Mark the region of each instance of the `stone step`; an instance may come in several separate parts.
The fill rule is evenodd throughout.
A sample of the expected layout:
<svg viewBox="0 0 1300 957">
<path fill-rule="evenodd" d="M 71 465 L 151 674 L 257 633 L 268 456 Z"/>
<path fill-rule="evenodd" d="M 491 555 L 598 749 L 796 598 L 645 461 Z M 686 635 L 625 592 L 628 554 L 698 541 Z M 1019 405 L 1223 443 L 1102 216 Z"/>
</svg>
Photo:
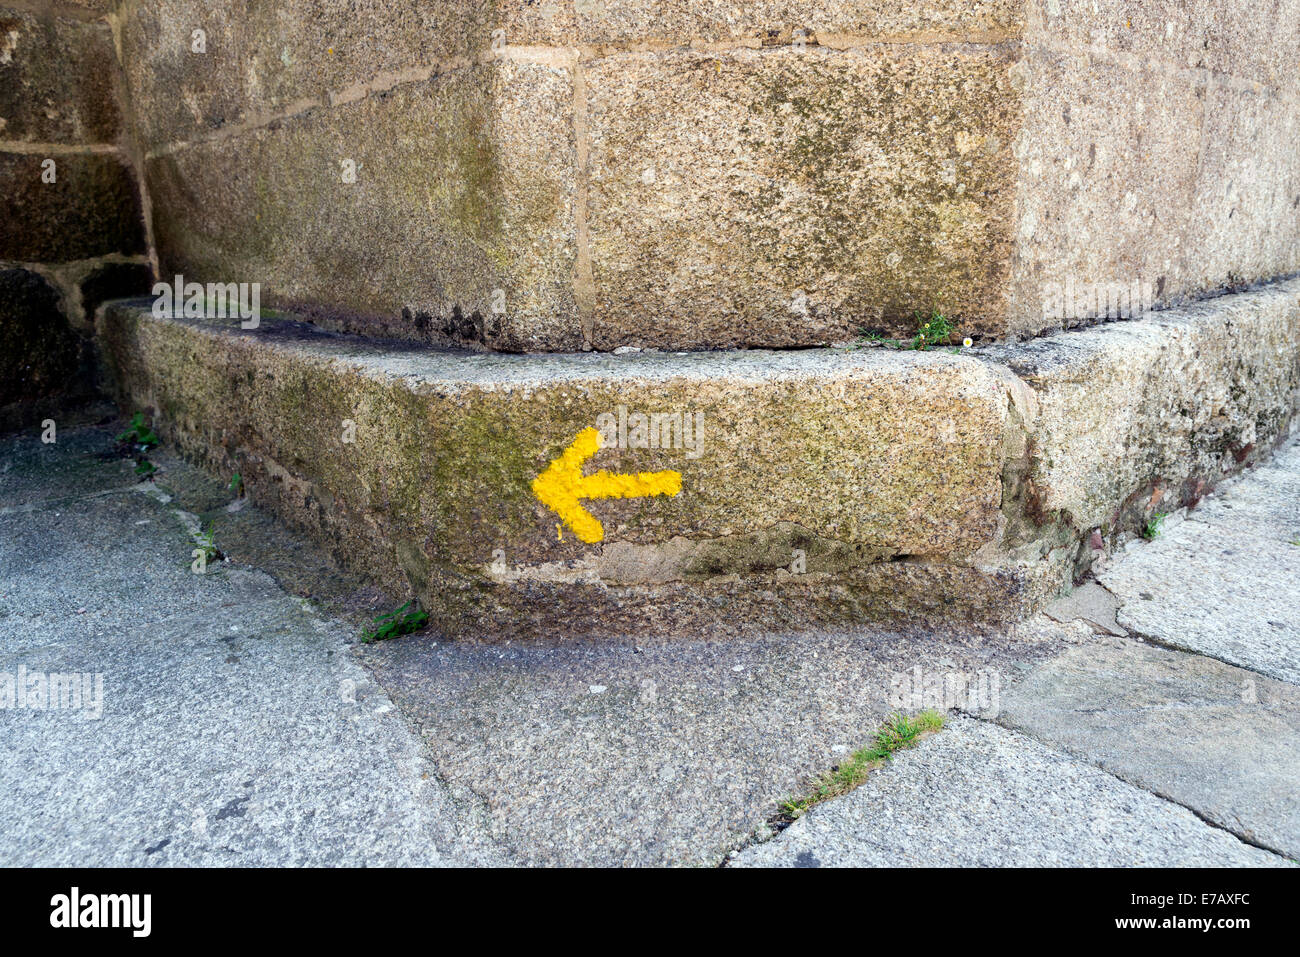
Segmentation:
<svg viewBox="0 0 1300 957">
<path fill-rule="evenodd" d="M 415 595 L 449 634 L 582 636 L 643 631 L 666 635 L 884 618 L 922 623 L 1015 620 L 1063 588 L 1106 546 L 1137 531 L 1154 515 L 1194 502 L 1221 478 L 1260 457 L 1288 430 L 1300 399 L 1300 280 L 1150 316 L 986 350 L 897 351 L 890 349 L 526 355 L 448 352 L 327 332 L 282 315 L 243 331 L 237 321 L 156 317 L 144 301 L 102 307 L 96 321 L 125 411 L 148 410 L 158 431 L 184 454 L 227 477 L 238 472 L 249 493 L 351 567 L 390 589 Z"/>
<path fill-rule="evenodd" d="M 417 0 L 365 5 L 289 0 L 282 11 L 244 0 L 214 10 L 205 0 L 143 1 L 121 13 L 119 31 L 162 267 L 202 282 L 262 282 L 269 301 L 349 332 L 469 340 L 505 351 L 837 345 L 863 326 L 910 334 L 916 311 L 942 310 L 975 340 L 1022 339 L 1118 309 L 1130 317 L 1155 303 L 1300 271 L 1300 153 L 1294 149 L 1300 117 L 1300 0 L 1098 0 L 927 0 L 711 2 L 448 0 L 433 9 Z M 204 52 L 192 52 L 191 32 L 203 28 Z"/>
</svg>

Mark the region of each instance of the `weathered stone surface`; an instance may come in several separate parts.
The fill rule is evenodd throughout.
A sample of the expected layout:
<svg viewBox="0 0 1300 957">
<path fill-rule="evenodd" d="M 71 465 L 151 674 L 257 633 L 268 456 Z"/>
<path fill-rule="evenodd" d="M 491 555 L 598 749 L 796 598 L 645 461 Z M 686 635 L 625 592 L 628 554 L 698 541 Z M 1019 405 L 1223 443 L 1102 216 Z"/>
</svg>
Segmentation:
<svg viewBox="0 0 1300 957">
<path fill-rule="evenodd" d="M 1096 538 L 1119 540 L 1174 503 L 1195 498 L 1277 441 L 1298 403 L 1296 282 L 1146 319 L 1056 336 L 975 356 L 886 350 L 538 356 L 442 353 L 320 333 L 309 326 L 272 320 L 248 334 L 216 321 L 156 319 L 136 306 L 112 307 L 99 327 L 128 405 L 156 410 L 159 430 L 189 456 L 227 474 L 239 471 L 257 499 L 323 542 L 341 561 L 393 589 L 416 593 L 450 631 L 599 634 L 646 627 L 674 635 L 713 622 L 720 627 L 797 627 L 842 619 L 1007 620 L 1018 618 L 1061 589 L 1099 553 Z M 583 545 L 535 495 L 530 484 L 582 431 L 624 414 L 689 414 L 702 431 L 653 447 L 606 447 L 586 467 L 621 473 L 679 472 L 681 495 L 596 501 L 590 508 L 606 532 L 598 547 Z M 343 443 L 347 420 L 356 425 L 356 443 Z"/>
<path fill-rule="evenodd" d="M 78 286 L 80 296 L 81 318 L 87 329 L 93 329 L 94 314 L 99 306 L 109 300 L 148 294 L 154 281 L 150 267 L 144 263 L 109 262 L 93 266 L 81 280 Z"/>
<path fill-rule="evenodd" d="M 1017 172 L 1013 255 L 1008 277 L 1007 331 L 1024 336 L 1044 330 L 1078 325 L 1096 312 L 1059 299 L 1071 291 L 1076 299 L 1095 286 L 1130 288 L 1135 282 L 1149 289 L 1124 316 L 1137 315 L 1164 299 L 1194 291 L 1188 272 L 1190 232 L 1195 213 L 1191 205 L 1198 174 L 1199 139 L 1191 134 L 1202 122 L 1204 90 L 1193 81 L 1149 63 L 1130 68 L 1117 67 L 1088 53 L 1031 50 L 1017 66 L 1013 79 L 1023 94 L 1024 124 L 1015 148 Z"/>
<path fill-rule="evenodd" d="M 0 153 L 0 222 L 7 224 L 0 232 L 0 260 L 48 263 L 90 258 L 113 253 L 143 253 L 145 243 L 140 203 L 131 171 L 116 154 L 57 155 L 49 158 L 55 162 L 56 182 L 42 182 L 43 163 L 47 158 L 34 154 Z"/>
<path fill-rule="evenodd" d="M 589 225 L 596 300 L 594 343 L 600 350 L 620 346 L 739 346 L 830 343 L 851 339 L 861 327 L 915 330 L 914 312 L 938 309 L 960 318 L 962 331 L 997 336 L 1012 228 L 1006 204 L 1012 190 L 1010 149 L 1019 125 L 1008 74 L 1015 61 L 1007 50 L 926 46 L 840 51 L 818 49 L 616 55 L 585 65 L 590 161 Z"/>
<path fill-rule="evenodd" d="M 453 799 L 440 785 L 423 744 L 349 650 L 357 626 L 322 614 L 261 571 L 212 563 L 203 576 L 191 573 L 188 518 L 142 490 L 129 459 L 114 456 L 114 429 L 77 432 L 60 420 L 57 444 L 42 444 L 36 434 L 6 438 L 0 488 L 0 575 L 0 669 L 9 681 L 22 667 L 30 673 L 98 673 L 102 694 L 84 696 L 78 709 L 0 708 L 0 772 L 10 796 L 0 811 L 0 858 L 13 865 L 74 866 L 347 866 L 503 863 L 482 831 L 473 803 Z"/>
<path fill-rule="evenodd" d="M 792 867 L 1003 867 L 1280 866 L 1285 861 L 1202 822 L 1188 811 L 1010 731 L 958 717 L 939 733 L 900 753 L 849 795 L 813 809 L 771 841 L 745 848 L 731 866 Z"/>
<path fill-rule="evenodd" d="M 114 89 L 117 68 L 111 34 L 107 24 L 55 16 L 43 16 L 27 10 L 0 7 L 0 141 L 72 144 L 103 144 L 116 142 L 121 121 Z"/>
<path fill-rule="evenodd" d="M 660 641 L 645 633 L 602 644 L 449 642 L 429 633 L 361 646 L 361 616 L 336 619 L 331 598 L 348 600 L 357 584 L 341 577 L 310 540 L 295 536 L 253 503 L 232 511 L 226 480 L 200 475 L 163 448 L 149 456 L 161 468 L 154 483 L 137 483 L 131 460 L 113 455 L 119 424 L 91 430 L 62 428 L 56 445 L 43 445 L 34 432 L 4 440 L 0 471 L 0 670 L 104 671 L 104 718 L 0 709 L 0 773 L 22 802 L 0 802 L 0 858 L 34 863 L 211 864 L 404 864 L 450 862 L 466 864 L 713 865 L 772 813 L 774 803 L 854 747 L 887 715 L 893 677 L 916 668 L 1011 673 L 1060 650 L 1058 636 L 859 628 L 769 636 L 746 642 Z M 189 566 L 196 522 L 211 527 L 227 559 L 193 575 Z"/>
<path fill-rule="evenodd" d="M 1021 0 L 925 0 L 915 3 L 902 3 L 897 0 L 758 0 L 740 5 L 727 0 L 576 0 L 573 34 L 583 43 L 671 43 L 741 41 L 788 42 L 802 31 L 810 39 L 834 39 L 845 36 L 894 41 L 972 40 L 1001 39 L 1014 34 L 1022 24 Z M 560 0 L 542 0 L 542 9 L 568 6 Z"/>
<path fill-rule="evenodd" d="M 833 345 L 865 327 L 911 336 L 916 312 L 943 308 L 975 339 L 1023 338 L 1096 319 L 1096 308 L 1056 305 L 1060 290 L 1138 290 L 1124 314 L 1300 270 L 1300 158 L 1293 146 L 1299 114 L 1300 0 L 1235 0 L 1225 8 L 1209 2 L 998 0 L 980 4 L 769 0 L 743 6 L 718 1 L 451 4 L 292 2 L 287 11 L 242 3 L 219 13 L 190 0 L 139 0 L 123 14 L 122 43 L 144 146 L 154 157 L 165 258 L 200 269 L 222 257 L 182 247 L 247 180 L 280 178 L 295 193 L 304 185 L 281 148 L 263 146 L 292 129 L 296 151 L 312 156 L 344 128 L 349 139 L 383 145 L 427 123 L 456 131 L 460 142 L 493 143 L 490 163 L 510 185 L 478 176 L 482 163 L 447 163 L 442 146 L 402 161 L 408 169 L 439 168 L 450 192 L 522 212 L 499 223 L 510 240 L 424 238 L 419 270 L 408 262 L 411 232 L 438 233 L 461 212 L 392 185 L 346 231 L 358 248 L 329 270 L 267 281 L 278 301 L 363 316 L 366 330 L 424 338 L 422 313 L 494 348 L 554 351 L 642 344 L 671 348 Z M 300 216 L 261 222 L 255 230 L 286 259 L 310 233 Z M 420 102 L 435 88 L 457 91 L 452 117 Z M 190 53 L 190 33 L 208 23 L 208 52 Z M 485 294 L 500 288 L 508 304 L 486 313 Z M 495 254 L 501 276 L 483 277 Z"/>
<path fill-rule="evenodd" d="M 1087 312 L 1042 315 L 1053 299 L 1052 288 L 1143 284 L 1143 308 L 1218 289 L 1294 273 L 1298 269 L 1296 204 L 1300 202 L 1300 156 L 1294 148 L 1300 113 L 1295 91 L 1300 88 L 1300 5 L 1294 0 L 1193 0 L 1030 0 L 1026 5 L 1023 93 L 1025 117 L 1017 150 L 1017 241 L 1009 285 L 1008 332 L 1024 336 L 1089 317 Z"/>
<path fill-rule="evenodd" d="M 1188 222 L 1186 283 L 1192 290 L 1232 285 L 1275 275 L 1300 273 L 1300 116 L 1300 90 L 1281 93 L 1211 81 L 1205 91 L 1205 117 L 1198 174 Z M 1291 70 L 1299 76 L 1300 51 L 1292 60 Z"/>
<path fill-rule="evenodd" d="M 1061 657 L 1038 667 L 1030 676 L 1003 695 L 1003 712 L 999 722 L 1068 752 L 1145 789 L 1189 807 L 1201 817 L 1253 843 L 1294 859 L 1300 851 L 1300 794 L 1294 783 L 1300 772 L 1300 689 L 1211 659 L 1108 638 L 1093 645 L 1070 649 Z"/>
<path fill-rule="evenodd" d="M 250 0 L 215 5 L 199 0 L 135 0 L 122 13 L 123 60 L 139 133 L 146 150 L 195 139 L 214 129 L 252 123 L 336 98 L 351 99 L 378 79 L 380 89 L 432 67 L 489 48 L 492 5 L 461 0 L 431 4 L 410 0 L 324 0 L 296 0 L 272 5 Z M 196 52 L 195 30 L 202 30 L 202 52 Z"/>
<path fill-rule="evenodd" d="M 87 394 L 92 385 L 81 376 L 86 358 L 86 344 L 69 326 L 63 312 L 63 299 L 58 289 L 42 276 L 25 268 L 0 269 L 0 428 L 9 429 L 24 426 L 46 411 L 53 409 L 60 398 Z"/>
<path fill-rule="evenodd" d="M 504 63 L 458 71 L 330 111 L 313 112 L 235 137 L 156 157 L 148 165 L 157 243 L 165 268 L 201 282 L 262 282 L 264 300 L 369 331 L 425 338 L 448 334 L 508 349 L 581 349 L 582 333 L 571 298 L 574 260 L 572 97 L 570 72 L 551 66 Z M 513 89 L 517 109 L 503 108 L 497 93 Z M 355 182 L 344 182 L 346 160 L 355 165 Z"/>
<path fill-rule="evenodd" d="M 1118 619 L 1129 629 L 1169 645 L 1205 654 L 1300 685 L 1300 615 L 1293 583 L 1300 580 L 1300 546 L 1283 541 L 1253 539 L 1220 527 L 1210 528 L 1197 521 L 1185 521 L 1176 528 L 1133 550 L 1118 570 L 1105 572 L 1101 580 L 1124 601 Z"/>
<path fill-rule="evenodd" d="M 121 2 L 121 0 L 57 0 L 55 6 L 59 7 L 61 12 L 67 13 L 76 9 L 79 16 L 89 19 L 108 13 L 113 9 L 114 5 Z"/>
<path fill-rule="evenodd" d="M 1088 582 L 1047 606 L 1043 611 L 1046 616 L 1057 622 L 1064 623 L 1081 620 L 1096 632 L 1125 637 L 1128 633 L 1117 623 L 1117 611 L 1121 602 L 1113 594 L 1095 582 Z"/>
<path fill-rule="evenodd" d="M 1071 0 L 1025 0 L 1026 37 L 1036 45 L 1078 49 L 1088 47 L 1111 57 L 1163 65 L 1167 70 L 1206 71 L 1270 86 L 1296 86 L 1295 61 L 1300 54 L 1300 7 L 1293 0 Z"/>
<path fill-rule="evenodd" d="M 1000 40 L 1012 35 L 1021 21 L 1020 0 L 928 0 L 918 4 L 893 0 L 767 0 L 737 5 L 729 0 L 603 0 L 599 3 L 564 0 L 447 0 L 434 4 L 410 0 L 291 0 L 271 6 L 250 0 L 214 5 L 198 0 L 136 0 L 125 7 L 121 32 L 125 68 L 142 138 L 147 149 L 193 140 L 209 130 L 291 112 L 304 105 L 350 99 L 374 83 L 379 86 L 491 56 L 493 44 L 517 47 L 712 42 L 789 43 L 798 29 L 815 36 L 903 40 Z M 195 29 L 203 29 L 205 53 L 193 52 Z"/>
<path fill-rule="evenodd" d="M 741 642 L 689 641 L 660 642 L 656 633 L 632 632 L 619 642 L 556 645 L 518 642 L 505 646 L 418 636 L 366 646 L 365 661 L 427 743 L 444 780 L 471 788 L 489 805 L 494 831 L 530 864 L 669 865 L 714 866 L 775 812 L 777 805 L 867 741 L 890 710 L 889 691 L 896 678 L 913 670 L 1012 672 L 1060 647 L 1031 637 L 853 627 L 800 634 L 770 634 Z"/>
<path fill-rule="evenodd" d="M 1098 577 L 1122 605 L 1118 617 L 1128 627 L 1159 642 L 1204 654 L 1300 685 L 1300 607 L 1292 584 L 1300 580 L 1300 442 L 1293 442 L 1270 461 L 1226 484 L 1174 528 L 1162 531 L 1153 542 L 1134 543 Z"/>
<path fill-rule="evenodd" d="M 727 617 L 726 601 L 746 596 L 778 620 L 891 614 L 978 617 L 980 606 L 999 615 L 1028 607 L 1049 565 L 1005 566 L 979 552 L 996 541 L 1002 522 L 1002 459 L 1009 419 L 1006 380 L 980 364 L 941 353 L 751 353 L 618 357 L 495 357 L 385 351 L 361 340 L 323 337 L 269 321 L 250 335 L 209 323 L 157 320 L 128 306 L 109 310 L 101 329 L 129 405 L 157 410 L 157 427 L 185 452 L 222 470 L 241 472 L 253 496 L 318 535 L 352 564 L 382 582 L 412 589 L 452 627 L 490 618 L 502 627 L 549 627 L 598 630 L 655 614 L 668 631 L 684 621 Z M 607 535 L 597 549 L 583 544 L 531 493 L 532 480 L 604 412 L 616 417 L 626 412 L 690 414 L 701 431 L 666 448 L 601 449 L 590 465 L 616 473 L 680 470 L 683 493 L 673 498 L 610 500 L 591 504 Z M 356 443 L 343 444 L 344 420 L 356 422 Z M 807 574 L 790 572 L 802 552 Z"/>
<path fill-rule="evenodd" d="M 1140 322 L 1123 322 L 1036 340 L 1013 348 L 989 349 L 988 357 L 1005 363 L 1033 388 L 1032 440 L 1027 493 L 1031 509 L 1044 522 L 1052 515 L 1086 534 L 1089 529 L 1136 532 L 1154 512 L 1168 512 L 1196 500 L 1226 474 L 1265 451 L 1281 434 L 1300 403 L 1300 281 L 1293 280 L 1246 294 L 1228 296 L 1180 309 L 1157 313 Z"/>
</svg>

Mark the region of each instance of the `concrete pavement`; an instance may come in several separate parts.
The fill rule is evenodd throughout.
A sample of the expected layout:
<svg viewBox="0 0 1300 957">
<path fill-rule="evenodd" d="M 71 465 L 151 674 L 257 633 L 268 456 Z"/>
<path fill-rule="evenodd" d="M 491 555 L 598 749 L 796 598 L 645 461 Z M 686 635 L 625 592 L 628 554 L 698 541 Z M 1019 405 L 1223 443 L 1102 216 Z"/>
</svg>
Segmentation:
<svg viewBox="0 0 1300 957">
<path fill-rule="evenodd" d="M 1263 672 L 1289 653 L 1272 630 L 1233 653 L 1256 670 L 1118 635 L 1136 621 L 1115 593 L 1004 631 L 947 633 L 846 629 L 707 643 L 633 634 L 621 641 L 451 642 L 431 631 L 367 647 L 356 643 L 361 621 L 391 602 L 213 480 L 161 450 L 157 483 L 140 483 L 112 443 L 113 427 L 66 429 L 53 446 L 29 436 L 7 437 L 0 459 L 0 674 L 104 676 L 100 718 L 90 708 L 0 710 L 7 744 L 0 756 L 0 864 L 357 864 L 994 865 L 1276 864 L 1296 855 L 1297 689 Z M 949 708 L 953 723 L 871 775 L 861 789 L 820 807 L 773 837 L 776 805 L 866 742 L 893 709 Z M 1294 446 L 1278 457 L 1269 492 L 1244 498 L 1253 474 L 1201 508 L 1211 528 L 1229 500 L 1294 508 Z M 194 529 L 209 522 L 227 559 L 197 576 L 190 568 Z M 1121 582 L 1129 566 L 1164 547 L 1179 562 L 1171 539 L 1139 544 L 1111 561 L 1103 582 Z M 955 678 L 969 683 L 966 696 L 933 695 Z M 1287 526 L 1265 511 L 1255 515 L 1261 530 Z"/>
</svg>

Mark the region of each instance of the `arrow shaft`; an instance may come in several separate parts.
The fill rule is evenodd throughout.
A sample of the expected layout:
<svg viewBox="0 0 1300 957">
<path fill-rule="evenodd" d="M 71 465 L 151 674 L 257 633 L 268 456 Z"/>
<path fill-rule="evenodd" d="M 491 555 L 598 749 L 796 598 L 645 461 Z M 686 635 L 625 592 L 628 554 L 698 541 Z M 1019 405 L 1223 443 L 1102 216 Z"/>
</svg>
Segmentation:
<svg viewBox="0 0 1300 957">
<path fill-rule="evenodd" d="M 681 474 L 671 471 L 630 474 L 614 474 L 604 469 L 579 479 L 579 497 L 585 499 L 648 497 L 662 495 L 674 496 L 681 491 Z"/>
</svg>

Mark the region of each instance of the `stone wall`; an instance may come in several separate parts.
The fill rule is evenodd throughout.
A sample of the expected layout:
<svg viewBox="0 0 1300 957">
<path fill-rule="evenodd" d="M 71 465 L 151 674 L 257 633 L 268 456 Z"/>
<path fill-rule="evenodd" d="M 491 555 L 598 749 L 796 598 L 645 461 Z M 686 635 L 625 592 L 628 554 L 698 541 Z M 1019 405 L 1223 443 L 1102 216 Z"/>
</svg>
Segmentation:
<svg viewBox="0 0 1300 957">
<path fill-rule="evenodd" d="M 1300 0 L 918 0 L 525 0 L 209 2 L 205 0 L 123 0 L 115 14 L 164 266 L 203 281 L 262 281 L 268 299 L 340 328 L 517 350 L 798 346 L 846 341 L 865 328 L 906 335 L 917 311 L 944 310 L 974 339 L 1022 338 L 1094 318 L 1097 289 L 1138 290 L 1136 309 L 1300 271 L 1300 153 L 1294 147 L 1300 110 Z"/>
<path fill-rule="evenodd" d="M 93 313 L 99 302 L 148 290 L 151 275 L 141 205 L 120 106 L 120 75 L 105 3 L 8 3 L 0 5 L 0 224 L 0 428 L 20 428 L 95 395 L 99 383 L 98 362 L 93 343 Z"/>
</svg>

